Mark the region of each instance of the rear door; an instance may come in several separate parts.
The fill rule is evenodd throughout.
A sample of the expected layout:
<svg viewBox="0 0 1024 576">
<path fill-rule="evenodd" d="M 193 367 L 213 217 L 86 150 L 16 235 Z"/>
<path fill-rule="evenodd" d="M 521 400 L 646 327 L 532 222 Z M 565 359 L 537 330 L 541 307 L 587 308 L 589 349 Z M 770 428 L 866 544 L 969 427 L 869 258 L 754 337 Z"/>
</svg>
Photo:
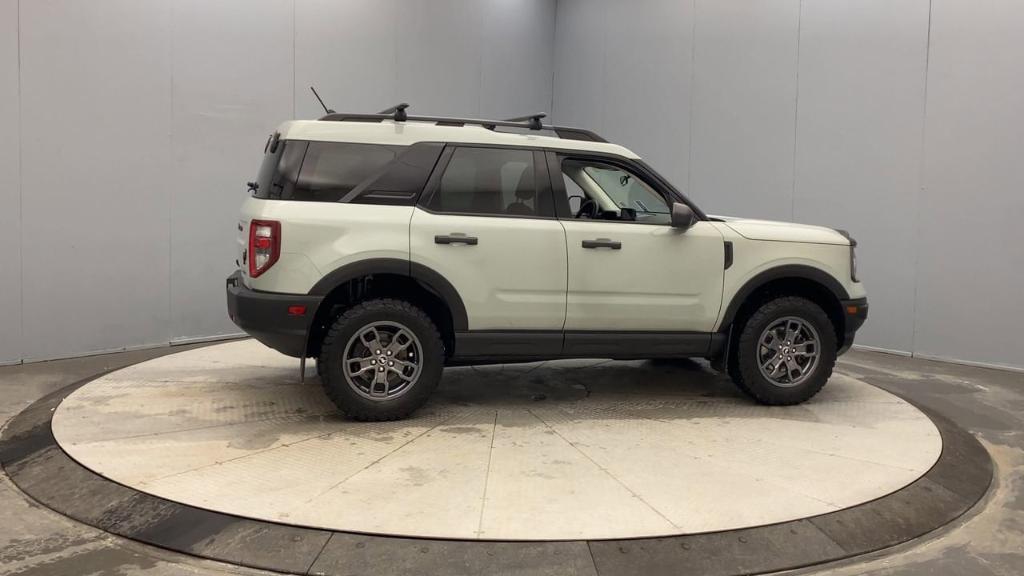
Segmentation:
<svg viewBox="0 0 1024 576">
<path fill-rule="evenodd" d="M 469 331 L 545 331 L 544 340 L 550 343 L 549 353 L 557 353 L 561 346 L 561 332 L 565 318 L 567 279 L 567 261 L 564 229 L 555 217 L 550 184 L 543 154 L 537 150 L 466 145 L 447 147 L 410 221 L 410 260 L 428 267 L 444 276 L 458 292 L 466 307 Z"/>
</svg>

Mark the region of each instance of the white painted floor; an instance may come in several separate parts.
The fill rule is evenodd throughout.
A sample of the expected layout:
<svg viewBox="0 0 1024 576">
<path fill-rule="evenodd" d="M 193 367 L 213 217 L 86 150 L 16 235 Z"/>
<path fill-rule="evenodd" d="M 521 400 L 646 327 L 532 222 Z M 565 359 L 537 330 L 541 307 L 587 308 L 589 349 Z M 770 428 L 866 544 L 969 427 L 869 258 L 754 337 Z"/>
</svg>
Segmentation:
<svg viewBox="0 0 1024 576">
<path fill-rule="evenodd" d="M 311 365 L 306 384 L 298 384 L 298 362 L 249 340 L 181 352 L 112 373 L 76 390 L 57 408 L 52 427 L 59 444 L 77 461 L 110 479 L 158 496 L 204 508 L 249 517 L 338 530 L 429 537 L 513 540 L 592 539 L 664 535 L 722 530 L 792 520 L 852 506 L 895 491 L 924 474 L 939 457 L 942 439 L 928 418 L 911 405 L 875 387 L 838 373 L 811 402 L 795 407 L 759 407 L 740 395 L 727 380 L 692 362 L 658 363 L 591 360 L 448 369 L 433 401 L 407 421 L 361 424 L 341 419 L 321 391 Z"/>
</svg>

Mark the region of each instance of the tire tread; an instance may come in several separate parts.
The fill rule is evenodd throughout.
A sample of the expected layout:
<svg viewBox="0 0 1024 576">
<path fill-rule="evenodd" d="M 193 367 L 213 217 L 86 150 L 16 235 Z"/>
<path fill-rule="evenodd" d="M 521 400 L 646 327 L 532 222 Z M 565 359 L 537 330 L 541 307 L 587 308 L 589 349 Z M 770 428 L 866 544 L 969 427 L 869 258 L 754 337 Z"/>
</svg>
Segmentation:
<svg viewBox="0 0 1024 576">
<path fill-rule="evenodd" d="M 729 376 L 740 390 L 761 404 L 779 406 L 799 404 L 815 396 L 824 386 L 831 376 L 835 362 L 835 338 L 833 325 L 823 310 L 814 302 L 798 296 L 781 296 L 765 303 L 745 320 L 739 330 L 739 337 L 735 352 L 730 359 L 728 370 Z M 790 389 L 775 386 L 765 381 L 756 363 L 756 357 L 751 359 L 746 351 L 756 347 L 756 340 L 761 336 L 759 327 L 777 317 L 794 314 L 794 310 L 803 311 L 817 320 L 822 352 L 817 373 L 813 375 L 810 381 Z"/>
<path fill-rule="evenodd" d="M 349 385 L 341 375 L 342 382 L 334 382 L 329 366 L 331 362 L 318 359 L 317 368 L 325 393 L 344 415 L 357 421 L 374 422 L 398 420 L 407 416 L 423 404 L 440 382 L 440 376 L 431 378 L 422 373 L 420 378 L 407 394 L 416 398 L 411 402 L 402 402 L 398 405 L 385 408 L 378 407 L 370 408 L 364 405 L 351 402 L 343 393 Z M 435 324 L 427 314 L 417 307 L 405 301 L 391 298 L 380 298 L 362 302 L 353 306 L 340 315 L 332 324 L 322 342 L 322 354 L 344 346 L 347 343 L 342 341 L 342 333 L 363 315 L 381 312 L 400 315 L 411 315 L 428 328 L 428 334 L 417 334 L 426 349 L 424 337 L 433 339 L 441 353 L 440 358 L 435 358 L 436 362 L 443 364 L 443 350 L 441 336 Z M 424 371 L 429 358 L 423 357 Z"/>
</svg>

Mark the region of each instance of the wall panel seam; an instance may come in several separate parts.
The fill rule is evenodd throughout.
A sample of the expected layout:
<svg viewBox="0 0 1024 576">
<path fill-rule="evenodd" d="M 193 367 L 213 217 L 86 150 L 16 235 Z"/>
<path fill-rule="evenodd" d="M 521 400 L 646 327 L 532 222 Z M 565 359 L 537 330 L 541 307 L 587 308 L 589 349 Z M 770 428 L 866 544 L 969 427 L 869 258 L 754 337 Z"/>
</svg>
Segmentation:
<svg viewBox="0 0 1024 576">
<path fill-rule="evenodd" d="M 922 99 L 920 149 L 918 180 L 914 202 L 914 262 L 912 270 L 914 281 L 914 296 L 912 300 L 912 328 L 910 348 L 912 352 L 917 353 L 918 317 L 917 313 L 920 283 L 919 279 L 920 273 L 921 231 L 921 201 L 926 192 L 927 126 L 928 92 L 930 69 L 930 48 L 932 24 L 932 16 L 933 2 L 929 0 L 926 36 L 924 71 L 924 83 Z"/>
<path fill-rule="evenodd" d="M 18 137 L 18 158 L 17 162 L 18 178 L 18 227 L 19 237 L 17 249 L 18 266 L 19 272 L 18 287 L 19 291 L 18 300 L 19 329 L 17 339 L 17 350 L 15 354 L 19 363 L 23 362 L 28 353 L 24 348 L 24 320 L 25 316 L 24 295 L 25 291 L 24 258 L 24 232 L 25 228 L 23 215 L 24 205 L 24 171 L 23 166 L 24 152 L 22 96 L 24 84 L 22 74 L 21 0 L 17 1 L 16 8 L 16 20 L 17 70 L 18 84 L 17 95 L 18 125 L 17 129 Z"/>
<path fill-rule="evenodd" d="M 791 199 L 791 213 L 790 220 L 795 222 L 795 205 L 797 176 L 798 142 L 798 138 L 800 83 L 800 72 L 802 25 L 802 18 L 803 0 L 799 0 L 798 5 L 798 16 L 796 46 L 796 64 L 793 131 L 794 137 L 792 152 Z"/>
<path fill-rule="evenodd" d="M 697 14 L 697 0 L 691 0 L 691 41 L 689 91 L 690 89 L 688 108 L 688 133 L 686 175 L 686 187 L 684 193 L 693 197 L 692 180 L 693 122 L 695 78 Z"/>
<path fill-rule="evenodd" d="M 558 14 L 559 12 L 558 7 L 560 0 L 554 0 L 553 5 L 554 6 L 552 18 L 550 52 L 551 74 L 549 111 L 552 123 L 556 121 L 554 108 L 555 102 L 555 88 L 556 76 L 555 72 L 557 65 L 557 36 Z"/>
<path fill-rule="evenodd" d="M 175 146 L 175 53 L 176 4 L 172 4 L 167 14 L 168 20 L 168 59 L 169 81 L 168 156 L 171 170 L 173 174 L 178 174 L 173 165 L 176 161 Z M 174 203 L 173 192 L 174 186 L 168 186 L 165 182 L 164 189 L 166 196 L 167 222 L 167 294 L 167 324 L 164 328 L 165 340 L 170 340 L 174 332 L 172 326 L 173 312 L 174 276 L 173 255 Z"/>
</svg>

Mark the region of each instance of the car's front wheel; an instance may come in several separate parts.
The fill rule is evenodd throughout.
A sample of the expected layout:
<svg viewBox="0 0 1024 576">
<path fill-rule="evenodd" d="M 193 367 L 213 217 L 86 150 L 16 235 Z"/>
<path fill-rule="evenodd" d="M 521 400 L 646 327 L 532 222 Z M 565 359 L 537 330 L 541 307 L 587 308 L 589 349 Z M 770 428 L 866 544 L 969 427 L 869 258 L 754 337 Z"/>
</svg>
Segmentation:
<svg viewBox="0 0 1024 576">
<path fill-rule="evenodd" d="M 395 420 L 405 417 L 424 404 L 439 382 L 443 368 L 444 351 L 442 341 L 435 325 L 423 311 L 407 302 L 390 299 L 379 299 L 361 303 L 349 309 L 334 322 L 324 339 L 317 365 L 326 394 L 344 414 L 356 420 L 367 421 Z"/>
<path fill-rule="evenodd" d="M 804 402 L 819 392 L 831 375 L 836 359 L 836 336 L 832 322 L 820 306 L 809 300 L 798 297 L 780 297 L 762 304 L 742 325 L 730 364 L 730 374 L 737 386 L 760 403 L 771 405 L 789 405 Z"/>
</svg>

